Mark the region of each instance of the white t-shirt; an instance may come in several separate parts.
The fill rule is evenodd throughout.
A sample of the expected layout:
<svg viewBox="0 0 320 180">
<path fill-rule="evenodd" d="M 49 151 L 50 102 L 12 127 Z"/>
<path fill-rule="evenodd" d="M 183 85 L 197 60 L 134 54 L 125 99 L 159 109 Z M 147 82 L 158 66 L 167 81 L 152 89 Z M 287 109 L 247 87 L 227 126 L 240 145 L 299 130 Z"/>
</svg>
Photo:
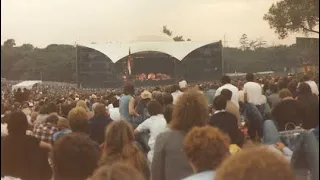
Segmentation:
<svg viewBox="0 0 320 180">
<path fill-rule="evenodd" d="M 311 81 L 307 81 L 304 83 L 307 83 L 310 87 L 313 94 L 319 95 L 319 92 L 317 84 L 313 81 L 309 80 Z"/>
<path fill-rule="evenodd" d="M 238 97 L 239 91 L 237 87 L 232 85 L 233 84 L 226 84 L 220 87 L 216 90 L 215 97 L 221 94 L 221 92 L 223 89 L 227 89 L 231 91 L 232 92 L 232 96 L 231 101 L 232 102 L 239 108 L 239 99 Z"/>
<path fill-rule="evenodd" d="M 262 88 L 259 83 L 253 82 L 248 82 L 244 84 L 244 89 L 243 87 L 244 93 L 248 94 L 247 95 L 247 100 L 248 102 L 253 104 L 256 105 L 261 105 Z"/>
<path fill-rule="evenodd" d="M 244 91 L 242 90 L 240 90 L 238 94 L 238 98 L 239 102 L 244 102 Z"/>
<path fill-rule="evenodd" d="M 163 115 L 164 114 L 157 114 L 159 115 L 151 116 L 151 117 L 147 119 L 136 128 L 137 131 L 141 132 L 145 130 L 149 130 L 150 132 L 150 137 L 148 143 L 150 150 L 148 153 L 148 159 L 151 163 L 152 161 L 152 157 L 153 159 L 155 141 L 157 136 L 162 132 L 166 130 L 167 123 Z"/>
<path fill-rule="evenodd" d="M 116 121 L 121 120 L 121 116 L 119 110 L 119 108 L 111 108 L 107 111 L 109 111 L 110 118 L 114 121 Z"/>
<path fill-rule="evenodd" d="M 171 93 L 171 94 L 173 98 L 173 104 L 176 104 L 178 97 L 182 95 L 184 93 L 182 92 L 178 90 L 178 91 Z"/>
</svg>

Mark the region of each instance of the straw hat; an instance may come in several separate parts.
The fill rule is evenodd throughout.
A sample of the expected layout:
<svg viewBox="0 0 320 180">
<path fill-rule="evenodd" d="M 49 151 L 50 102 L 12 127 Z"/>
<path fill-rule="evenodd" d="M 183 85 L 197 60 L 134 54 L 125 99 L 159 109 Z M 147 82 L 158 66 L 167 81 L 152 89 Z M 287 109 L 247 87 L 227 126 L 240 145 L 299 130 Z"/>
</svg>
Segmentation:
<svg viewBox="0 0 320 180">
<path fill-rule="evenodd" d="M 142 100 L 143 99 L 151 99 L 152 98 L 152 94 L 148 91 L 147 92 L 146 90 L 142 92 L 140 96 Z"/>
</svg>

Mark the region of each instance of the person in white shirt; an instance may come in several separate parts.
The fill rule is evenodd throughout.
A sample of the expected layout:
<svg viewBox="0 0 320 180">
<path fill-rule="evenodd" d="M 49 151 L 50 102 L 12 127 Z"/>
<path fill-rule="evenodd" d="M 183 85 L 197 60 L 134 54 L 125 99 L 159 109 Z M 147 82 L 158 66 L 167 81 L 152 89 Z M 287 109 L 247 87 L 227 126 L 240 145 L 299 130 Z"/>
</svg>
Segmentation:
<svg viewBox="0 0 320 180">
<path fill-rule="evenodd" d="M 174 105 L 177 101 L 178 97 L 182 95 L 183 94 L 180 90 L 179 86 L 177 85 L 173 85 L 172 88 L 172 93 L 171 94 L 173 98 L 173 103 Z"/>
<path fill-rule="evenodd" d="M 221 92 L 223 89 L 227 89 L 231 91 L 232 93 L 231 102 L 235 104 L 238 109 L 239 107 L 239 101 L 238 94 L 239 96 L 239 91 L 237 87 L 231 84 L 231 80 L 229 76 L 224 75 L 221 79 L 221 82 L 223 85 L 217 89 L 215 93 L 215 97 L 221 94 Z"/>
<path fill-rule="evenodd" d="M 113 121 L 116 121 L 121 120 L 121 117 L 119 109 L 119 99 L 117 98 L 113 103 L 108 105 L 108 110 L 110 117 Z"/>
<path fill-rule="evenodd" d="M 244 85 L 243 92 L 244 90 L 244 101 L 250 103 L 251 103 L 255 105 L 261 105 L 262 103 L 261 98 L 262 100 L 262 89 L 261 85 L 255 82 L 254 81 L 254 76 L 252 73 L 248 73 L 246 76 L 246 81 L 247 81 Z"/>
<path fill-rule="evenodd" d="M 166 130 L 167 123 L 162 112 L 162 107 L 160 103 L 157 101 L 153 100 L 149 102 L 147 108 L 149 113 L 151 117 L 147 119 L 142 123 L 135 129 L 135 134 L 137 134 L 145 131 L 148 130 L 150 131 L 150 137 L 148 143 L 149 148 L 150 146 L 150 150 L 148 153 L 148 158 L 149 162 L 152 162 L 152 157 L 153 159 L 155 141 L 157 136 L 162 132 Z"/>
<path fill-rule="evenodd" d="M 304 75 L 302 79 L 302 80 L 310 86 L 312 93 L 318 96 L 319 94 L 319 92 L 317 84 L 316 85 L 315 81 L 312 81 L 309 77 L 308 75 Z"/>
</svg>

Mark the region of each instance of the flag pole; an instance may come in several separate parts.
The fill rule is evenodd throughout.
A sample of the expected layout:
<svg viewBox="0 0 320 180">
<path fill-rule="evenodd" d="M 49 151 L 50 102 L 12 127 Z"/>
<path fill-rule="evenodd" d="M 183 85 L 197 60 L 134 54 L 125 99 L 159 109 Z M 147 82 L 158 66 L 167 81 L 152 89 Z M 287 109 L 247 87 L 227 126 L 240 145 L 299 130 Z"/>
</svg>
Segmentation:
<svg viewBox="0 0 320 180">
<path fill-rule="evenodd" d="M 75 79 L 76 81 L 77 87 L 79 88 L 80 87 L 79 80 L 79 76 L 78 78 L 79 74 L 79 69 L 78 71 L 79 66 L 78 61 L 79 61 L 78 57 L 79 59 L 78 54 L 78 46 L 76 41 L 75 44 L 75 58 L 76 56 L 75 61 L 75 65 L 76 71 L 75 69 L 76 75 Z"/>
</svg>

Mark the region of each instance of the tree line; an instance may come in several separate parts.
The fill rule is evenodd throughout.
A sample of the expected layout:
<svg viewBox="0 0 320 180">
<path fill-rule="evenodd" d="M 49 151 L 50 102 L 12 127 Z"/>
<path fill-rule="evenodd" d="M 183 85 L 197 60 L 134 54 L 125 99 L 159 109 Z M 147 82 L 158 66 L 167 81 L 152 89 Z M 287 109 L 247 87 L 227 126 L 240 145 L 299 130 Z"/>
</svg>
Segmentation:
<svg viewBox="0 0 320 180">
<path fill-rule="evenodd" d="M 29 80 L 33 79 L 50 81 L 69 82 L 74 82 L 76 78 L 75 74 L 76 70 L 76 48 L 71 45 L 67 45 L 51 44 L 44 48 L 37 48 L 30 44 L 24 44 L 16 47 L 14 39 L 8 39 L 1 47 L 1 77 L 11 80 Z M 243 45 L 247 48 L 243 50 L 242 46 L 238 48 L 226 47 L 223 50 L 223 56 L 225 64 L 225 72 L 251 72 L 272 70 L 277 71 L 283 70 L 283 67 L 292 67 L 297 65 L 298 61 L 298 52 L 296 49 L 295 45 L 287 46 L 257 47 L 257 45 L 250 47 L 250 43 Z"/>
</svg>

